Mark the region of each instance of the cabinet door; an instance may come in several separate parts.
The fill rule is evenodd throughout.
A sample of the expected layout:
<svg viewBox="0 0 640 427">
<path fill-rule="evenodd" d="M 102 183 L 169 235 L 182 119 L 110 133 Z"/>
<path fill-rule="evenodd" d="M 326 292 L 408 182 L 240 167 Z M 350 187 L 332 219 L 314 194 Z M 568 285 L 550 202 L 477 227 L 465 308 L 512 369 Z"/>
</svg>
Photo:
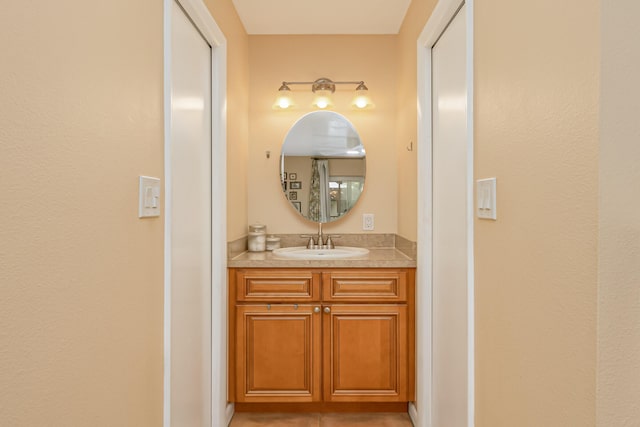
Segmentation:
<svg viewBox="0 0 640 427">
<path fill-rule="evenodd" d="M 316 305 L 272 305 L 263 304 L 259 305 L 236 305 L 236 364 L 236 402 L 310 402 L 320 400 L 321 338 L 321 322 L 320 307 Z"/>
<path fill-rule="evenodd" d="M 324 349 L 324 400 L 337 402 L 344 401 L 356 402 L 397 401 L 406 401 L 408 396 L 407 391 L 408 368 L 407 349 L 407 305 L 348 305 L 336 304 L 324 306 L 323 319 Z"/>
</svg>

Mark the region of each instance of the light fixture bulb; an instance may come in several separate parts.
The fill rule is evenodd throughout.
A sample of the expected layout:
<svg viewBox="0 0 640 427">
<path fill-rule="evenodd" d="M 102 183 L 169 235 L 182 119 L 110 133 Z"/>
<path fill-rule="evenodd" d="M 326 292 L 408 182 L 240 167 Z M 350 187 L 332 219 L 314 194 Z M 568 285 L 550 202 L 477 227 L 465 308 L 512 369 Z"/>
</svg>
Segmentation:
<svg viewBox="0 0 640 427">
<path fill-rule="evenodd" d="M 313 102 L 314 106 L 320 109 L 324 109 L 328 108 L 332 106 L 331 95 L 331 90 L 316 90 L 315 92 L 316 96 Z"/>
<path fill-rule="evenodd" d="M 289 97 L 285 96 L 281 96 L 280 98 L 279 96 L 277 103 L 278 107 L 282 108 L 283 109 L 289 108 L 291 105 L 291 101 Z"/>
<path fill-rule="evenodd" d="M 352 106 L 357 109 L 364 109 L 373 107 L 373 104 L 368 94 L 368 89 L 362 81 L 356 89 L 356 93 L 354 98 L 352 102 Z"/>
<path fill-rule="evenodd" d="M 275 102 L 273 106 L 274 109 L 279 109 L 284 110 L 292 108 L 294 105 L 293 100 L 291 96 L 291 91 L 289 87 L 283 82 L 282 86 L 278 89 L 278 95 Z"/>
<path fill-rule="evenodd" d="M 354 105 L 358 108 L 365 108 L 368 104 L 367 100 L 363 97 L 359 96 L 360 97 L 357 97 L 354 103 Z"/>
<path fill-rule="evenodd" d="M 316 106 L 319 108 L 323 109 L 328 107 L 329 103 L 327 99 L 323 97 L 323 98 L 318 99 L 316 102 Z"/>
</svg>

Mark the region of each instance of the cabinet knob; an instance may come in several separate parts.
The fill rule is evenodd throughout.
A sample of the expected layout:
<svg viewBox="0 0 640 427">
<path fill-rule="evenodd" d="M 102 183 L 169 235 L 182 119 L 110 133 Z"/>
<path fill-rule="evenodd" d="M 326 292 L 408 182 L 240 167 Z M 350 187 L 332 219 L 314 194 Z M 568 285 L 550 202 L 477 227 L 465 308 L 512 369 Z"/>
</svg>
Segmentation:
<svg viewBox="0 0 640 427">
<path fill-rule="evenodd" d="M 329 307 L 324 307 L 324 311 L 325 313 L 329 313 L 331 312 L 331 308 Z"/>
<path fill-rule="evenodd" d="M 318 306 L 314 307 L 313 311 L 315 312 L 313 313 L 320 313 L 321 310 L 320 307 L 316 307 Z"/>
</svg>

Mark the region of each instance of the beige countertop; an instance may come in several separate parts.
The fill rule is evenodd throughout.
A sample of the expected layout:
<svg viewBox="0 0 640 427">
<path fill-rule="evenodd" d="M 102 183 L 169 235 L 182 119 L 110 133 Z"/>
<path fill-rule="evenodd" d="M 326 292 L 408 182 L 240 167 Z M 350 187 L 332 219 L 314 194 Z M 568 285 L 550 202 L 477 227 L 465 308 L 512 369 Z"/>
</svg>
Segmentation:
<svg viewBox="0 0 640 427">
<path fill-rule="evenodd" d="M 416 261 L 395 248 L 369 248 L 369 253 L 361 257 L 342 259 L 320 260 L 309 260 L 291 259 L 274 256 L 271 252 L 244 252 L 228 260 L 228 267 L 231 268 L 416 268 Z"/>
</svg>

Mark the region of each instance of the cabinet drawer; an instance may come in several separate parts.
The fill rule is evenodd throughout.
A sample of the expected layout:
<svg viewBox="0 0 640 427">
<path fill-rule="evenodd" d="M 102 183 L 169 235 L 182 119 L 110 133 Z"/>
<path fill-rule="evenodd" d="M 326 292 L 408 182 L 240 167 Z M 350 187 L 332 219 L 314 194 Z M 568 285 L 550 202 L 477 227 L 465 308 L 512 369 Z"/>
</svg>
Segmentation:
<svg viewBox="0 0 640 427">
<path fill-rule="evenodd" d="M 405 271 L 391 270 L 381 270 L 377 271 L 368 269 L 370 270 L 362 270 L 334 271 L 323 273 L 323 301 L 351 301 L 374 302 L 405 302 L 407 299 L 407 275 Z"/>
<path fill-rule="evenodd" d="M 299 301 L 318 301 L 320 296 L 320 274 L 308 271 L 284 270 L 275 271 L 271 270 L 252 270 L 250 271 L 240 270 L 236 272 L 236 297 L 237 301 L 274 301 L 275 298 L 280 301 L 284 300 Z"/>
</svg>

